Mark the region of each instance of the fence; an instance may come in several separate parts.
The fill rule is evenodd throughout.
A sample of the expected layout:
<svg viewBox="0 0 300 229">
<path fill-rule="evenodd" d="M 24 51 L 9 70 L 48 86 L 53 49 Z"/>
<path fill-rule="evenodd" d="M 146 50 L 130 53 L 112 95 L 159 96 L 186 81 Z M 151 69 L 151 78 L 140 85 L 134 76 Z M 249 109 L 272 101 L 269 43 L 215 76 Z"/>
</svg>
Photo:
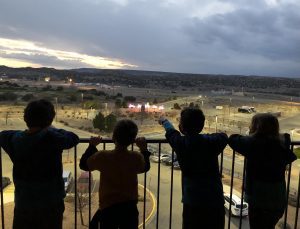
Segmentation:
<svg viewBox="0 0 300 229">
<path fill-rule="evenodd" d="M 169 208 L 169 220 L 164 221 L 164 225 L 160 224 L 160 220 L 159 216 L 160 212 L 160 202 L 161 170 L 161 164 L 162 144 L 167 144 L 166 139 L 148 139 L 146 143 L 158 144 L 158 158 L 159 158 L 157 166 L 157 189 L 155 194 L 156 196 L 156 219 L 155 228 L 172 228 L 173 218 L 173 197 L 174 175 L 174 171 L 173 162 L 170 167 L 171 169 L 169 181 L 170 183 Z M 230 168 L 224 168 L 224 152 L 220 156 L 220 163 L 219 168 L 222 175 L 226 173 L 230 175 L 230 203 L 232 198 L 234 177 L 236 176 L 235 167 L 236 153 L 232 150 L 232 159 Z M 146 221 L 146 208 L 147 200 L 146 202 L 147 180 L 148 173 L 144 174 L 143 185 L 144 186 L 143 193 L 144 196 L 143 201 L 143 217 L 141 227 L 142 229 L 148 228 Z M 292 228 L 297 229 L 298 224 L 300 185 L 300 175 L 299 173 L 298 182 L 298 186 L 295 198 L 296 208 L 293 226 Z M 77 145 L 74 149 L 74 196 L 78 196 L 77 189 L 78 167 Z M 6 228 L 5 221 L 5 210 L 3 189 L 1 187 L 1 214 L 2 229 Z M 91 176 L 89 176 L 88 205 L 88 219 L 91 220 Z M 77 217 L 78 201 L 75 197 L 74 205 L 74 228 L 77 229 L 78 225 L 78 215 Z M 289 198 L 291 174 L 292 165 L 288 166 L 287 181 L 287 198 Z M 238 175 L 241 180 L 242 178 L 242 190 L 244 190 L 245 170 L 245 159 L 243 165 L 243 172 Z M 227 228 L 229 229 L 232 227 L 231 222 L 232 219 L 231 206 L 230 204 L 228 214 L 228 221 Z M 283 228 L 287 228 L 287 217 L 289 208 L 287 206 L 284 216 Z M 106 145 L 113 143 L 111 139 L 104 139 L 102 142 L 103 149 L 106 149 Z M 0 176 L 2 177 L 2 152 L 0 147 Z M 242 210 L 240 212 L 238 228 L 242 228 Z M 295 146 L 299 146 L 300 142 L 291 142 L 291 150 Z M 80 139 L 80 143 L 88 143 L 90 139 Z M 241 192 L 241 206 L 243 206 L 244 192 Z M 172 151 L 172 160 L 174 160 L 174 151 Z M 3 184 L 1 178 L 0 183 L 0 188 Z M 200 224 L 198 228 L 202 228 Z M 131 148 L 133 149 L 133 144 Z"/>
</svg>

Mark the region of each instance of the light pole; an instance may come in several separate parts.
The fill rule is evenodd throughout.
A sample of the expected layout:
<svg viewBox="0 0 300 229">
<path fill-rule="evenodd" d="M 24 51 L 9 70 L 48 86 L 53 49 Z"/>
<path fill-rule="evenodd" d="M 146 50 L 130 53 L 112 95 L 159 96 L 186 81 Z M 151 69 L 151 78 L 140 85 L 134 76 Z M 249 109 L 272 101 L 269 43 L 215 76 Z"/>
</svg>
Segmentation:
<svg viewBox="0 0 300 229">
<path fill-rule="evenodd" d="M 296 130 L 293 129 L 289 132 L 291 132 L 291 141 L 293 141 L 294 131 Z"/>
<path fill-rule="evenodd" d="M 55 99 L 56 103 L 55 108 L 55 114 L 56 112 L 55 119 L 57 123 L 58 109 L 58 99 L 56 96 Z"/>
<path fill-rule="evenodd" d="M 230 117 L 230 111 L 232 100 L 231 96 L 230 98 L 229 111 L 229 119 Z"/>
<path fill-rule="evenodd" d="M 217 130 L 218 120 L 218 116 L 216 114 L 215 121 L 215 131 L 217 134 Z"/>
</svg>

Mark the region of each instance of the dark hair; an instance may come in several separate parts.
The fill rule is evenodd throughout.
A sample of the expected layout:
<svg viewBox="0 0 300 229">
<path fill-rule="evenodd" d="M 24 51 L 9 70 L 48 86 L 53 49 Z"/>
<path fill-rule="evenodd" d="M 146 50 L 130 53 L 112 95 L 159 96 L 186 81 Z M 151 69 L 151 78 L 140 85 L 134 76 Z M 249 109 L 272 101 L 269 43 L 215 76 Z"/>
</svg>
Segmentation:
<svg viewBox="0 0 300 229">
<path fill-rule="evenodd" d="M 204 126 L 205 118 L 204 114 L 203 114 L 202 110 L 201 110 L 197 108 L 188 107 L 190 108 L 185 108 L 181 113 L 180 124 L 183 132 L 187 133 L 188 134 L 193 134 L 201 132 Z"/>
<path fill-rule="evenodd" d="M 44 128 L 50 125 L 51 125 L 52 122 L 55 116 L 55 112 L 53 104 L 47 100 L 41 99 L 42 100 L 38 100 L 30 102 L 26 107 L 24 111 L 24 120 L 29 128 L 36 127 Z"/>
<path fill-rule="evenodd" d="M 272 137 L 278 137 L 279 135 L 279 123 L 277 118 L 273 115 L 269 113 L 261 113 L 253 116 L 252 119 L 249 133 L 253 135 L 262 135 Z"/>
<path fill-rule="evenodd" d="M 123 146 L 127 146 L 126 147 L 135 142 L 135 138 L 136 138 L 138 132 L 138 128 L 136 124 L 132 121 L 128 119 L 124 119 L 119 121 L 118 121 L 114 129 L 113 134 L 113 140 L 117 143 Z"/>
</svg>

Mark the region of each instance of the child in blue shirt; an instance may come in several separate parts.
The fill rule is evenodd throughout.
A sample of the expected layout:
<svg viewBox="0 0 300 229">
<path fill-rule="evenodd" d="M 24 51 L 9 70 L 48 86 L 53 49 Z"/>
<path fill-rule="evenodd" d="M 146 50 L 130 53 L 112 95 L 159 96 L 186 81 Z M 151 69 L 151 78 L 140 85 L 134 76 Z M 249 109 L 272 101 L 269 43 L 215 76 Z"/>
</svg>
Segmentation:
<svg viewBox="0 0 300 229">
<path fill-rule="evenodd" d="M 9 130 L 0 132 L 0 146 L 6 151 L 13 163 L 13 179 L 15 187 L 15 204 L 13 224 L 13 229 L 55 229 L 61 229 L 63 217 L 65 192 L 64 183 L 62 176 L 63 171 L 62 160 L 62 150 L 74 147 L 79 141 L 78 135 L 62 129 L 56 129 L 50 126 L 55 116 L 55 111 L 53 105 L 49 101 L 43 100 L 38 100 L 29 103 L 25 109 L 24 114 L 24 120 L 28 126 L 28 130 L 22 131 Z"/>
<path fill-rule="evenodd" d="M 225 133 L 205 134 L 200 134 L 204 126 L 205 118 L 204 114 L 200 109 L 192 108 L 186 108 L 181 113 L 179 128 L 180 132 L 174 128 L 172 124 L 165 118 L 160 118 L 159 123 L 166 129 L 166 138 L 176 153 L 182 173 L 182 191 L 183 213 L 183 229 L 208 228 L 220 229 L 224 227 L 224 220 L 225 214 L 224 205 L 223 188 L 219 171 L 218 160 L 218 156 L 223 150 L 227 144 L 227 136 Z"/>
</svg>

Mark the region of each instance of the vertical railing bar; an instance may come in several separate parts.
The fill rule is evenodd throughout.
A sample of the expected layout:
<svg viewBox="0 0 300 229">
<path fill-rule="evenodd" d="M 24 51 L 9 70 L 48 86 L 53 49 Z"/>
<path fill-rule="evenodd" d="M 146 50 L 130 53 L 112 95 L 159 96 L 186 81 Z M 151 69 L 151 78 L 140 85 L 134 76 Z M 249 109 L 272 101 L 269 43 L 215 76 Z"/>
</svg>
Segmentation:
<svg viewBox="0 0 300 229">
<path fill-rule="evenodd" d="M 2 150 L 0 146 L 0 172 L 1 178 L 0 182 L 1 194 L 1 215 L 2 229 L 6 228 L 5 227 L 4 214 L 4 206 L 3 193 L 3 189 L 5 189 L 1 187 L 3 187 L 2 178 L 3 173 L 2 172 Z"/>
<path fill-rule="evenodd" d="M 223 161 L 224 155 L 224 151 L 221 152 L 220 165 L 220 174 L 222 177 L 223 169 Z"/>
<path fill-rule="evenodd" d="M 228 229 L 230 229 L 231 217 L 231 203 L 232 199 L 233 185 L 234 172 L 235 158 L 235 151 L 233 151 L 232 162 L 231 175 L 231 179 L 230 194 L 229 212 L 228 221 Z"/>
<path fill-rule="evenodd" d="M 145 223 L 146 219 L 146 186 L 147 174 L 145 171 L 144 176 L 144 198 L 143 203 L 144 201 L 143 205 L 144 203 L 143 208 L 143 229 L 145 229 L 146 225 L 146 221 Z"/>
<path fill-rule="evenodd" d="M 75 183 L 74 181 L 75 187 L 75 200 L 74 204 L 75 210 L 75 217 L 74 222 L 75 220 L 74 224 L 75 222 L 74 228 L 76 229 L 77 227 L 77 146 L 75 146 L 74 149 L 74 169 Z"/>
<path fill-rule="evenodd" d="M 174 150 L 172 150 L 172 157 L 171 172 L 171 182 L 170 186 L 171 184 L 170 191 L 170 208 L 169 223 L 169 229 L 173 228 L 172 227 L 172 211 L 173 203 L 172 205 L 173 197 L 173 184 L 174 166 L 173 168 L 174 160 Z"/>
<path fill-rule="evenodd" d="M 287 194 L 286 199 L 288 203 L 289 196 L 290 184 L 291 172 L 292 164 L 289 164 L 288 176 L 287 187 L 287 191 L 286 196 Z M 288 205 L 287 203 L 284 216 L 284 228 L 286 228 L 287 221 Z"/>
<path fill-rule="evenodd" d="M 298 187 L 297 194 L 297 199 L 296 208 L 295 223 L 294 229 L 297 229 L 298 219 L 299 208 L 300 206 L 299 207 L 300 192 L 300 171 L 299 173 Z"/>
<path fill-rule="evenodd" d="M 158 162 L 158 179 L 157 183 L 158 181 L 157 188 L 157 208 L 156 223 L 156 229 L 158 229 L 159 221 L 159 209 L 160 193 L 160 174 L 161 158 L 161 143 L 159 143 L 159 147 Z"/>
<path fill-rule="evenodd" d="M 91 171 L 89 171 L 89 208 L 88 211 L 89 209 L 88 215 L 89 223 L 90 225 L 91 217 L 91 187 L 92 183 L 91 178 Z"/>
<path fill-rule="evenodd" d="M 244 215 L 242 215 L 244 200 L 244 187 L 245 181 L 246 165 L 246 159 L 244 156 L 243 171 L 242 185 L 241 196 L 241 208 L 240 213 L 239 228 L 240 229 L 242 228 L 242 216 Z"/>
<path fill-rule="evenodd" d="M 131 151 L 135 150 L 134 149 L 134 144 L 131 144 Z"/>
<path fill-rule="evenodd" d="M 104 141 L 103 146 L 103 150 L 106 150 L 106 143 Z"/>
</svg>

